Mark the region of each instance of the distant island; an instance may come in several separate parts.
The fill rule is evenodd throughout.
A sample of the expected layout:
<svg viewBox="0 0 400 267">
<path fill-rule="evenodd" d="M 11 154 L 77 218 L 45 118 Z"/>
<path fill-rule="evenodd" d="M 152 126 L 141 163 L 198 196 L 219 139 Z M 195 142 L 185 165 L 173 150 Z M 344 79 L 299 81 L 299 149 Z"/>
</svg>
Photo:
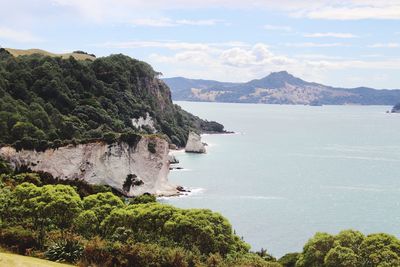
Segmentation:
<svg viewBox="0 0 400 267">
<path fill-rule="evenodd" d="M 338 88 L 324 85 L 312 82 L 308 82 L 294 76 L 285 71 L 274 72 L 261 79 L 257 79 L 242 83 L 221 82 L 212 80 L 191 79 L 180 77 L 166 78 L 162 80 L 170 87 L 173 100 L 218 102 L 241 103 L 289 104 L 297 104 L 317 106 L 324 105 L 344 105 L 348 104 L 369 105 L 394 105 L 400 102 L 400 90 L 392 90 L 384 89 L 380 90 L 364 87 L 350 88 Z"/>
</svg>

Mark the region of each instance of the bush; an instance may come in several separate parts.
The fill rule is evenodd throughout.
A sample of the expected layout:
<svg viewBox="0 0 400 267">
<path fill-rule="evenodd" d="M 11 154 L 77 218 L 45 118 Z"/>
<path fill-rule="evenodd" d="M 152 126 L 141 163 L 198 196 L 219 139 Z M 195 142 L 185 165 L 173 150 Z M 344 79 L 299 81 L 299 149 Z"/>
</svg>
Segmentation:
<svg viewBox="0 0 400 267">
<path fill-rule="evenodd" d="M 34 249 L 39 247 L 37 240 L 37 234 L 31 230 L 26 229 L 21 226 L 16 226 L 12 227 L 5 228 L 0 230 L 0 244 L 20 254 L 25 254 L 27 249 Z"/>
<path fill-rule="evenodd" d="M 117 140 L 117 134 L 113 132 L 107 132 L 103 134 L 103 139 L 107 144 L 111 144 L 116 142 Z"/>
<path fill-rule="evenodd" d="M 288 253 L 281 257 L 278 261 L 283 267 L 295 267 L 297 261 L 299 257 L 299 253 Z"/>
<path fill-rule="evenodd" d="M 83 246 L 80 242 L 80 241 L 74 238 L 67 238 L 65 239 L 61 239 L 57 241 L 51 246 L 49 247 L 45 253 L 46 258 L 53 261 L 74 263 L 78 261 L 81 257 L 83 252 Z"/>
<path fill-rule="evenodd" d="M 129 203 L 132 204 L 144 204 L 149 203 L 156 202 L 156 196 L 148 194 L 144 194 L 144 195 L 137 196 L 131 199 L 130 199 Z"/>
<path fill-rule="evenodd" d="M 92 266 L 90 265 L 97 266 L 110 266 L 113 258 L 113 254 L 109 248 L 108 247 L 106 241 L 102 240 L 98 237 L 94 237 L 96 238 L 91 239 L 85 246 L 83 250 L 82 256 L 79 262 L 79 266 Z"/>
<path fill-rule="evenodd" d="M 155 152 L 156 154 L 156 143 L 152 142 L 149 142 L 148 145 L 148 151 L 154 154 Z"/>
<path fill-rule="evenodd" d="M 120 139 L 121 141 L 126 143 L 131 147 L 137 148 L 136 147 L 136 146 L 139 142 L 141 138 L 141 136 L 137 134 L 132 131 L 128 131 L 121 134 Z"/>
</svg>

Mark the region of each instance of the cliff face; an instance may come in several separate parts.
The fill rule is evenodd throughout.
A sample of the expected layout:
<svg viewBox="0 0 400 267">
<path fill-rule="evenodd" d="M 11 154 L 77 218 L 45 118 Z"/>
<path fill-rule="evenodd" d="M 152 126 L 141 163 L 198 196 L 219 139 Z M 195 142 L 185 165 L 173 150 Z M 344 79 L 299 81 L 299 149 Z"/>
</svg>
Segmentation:
<svg viewBox="0 0 400 267">
<path fill-rule="evenodd" d="M 55 150 L 49 149 L 44 152 L 39 152 L 28 150 L 22 150 L 18 152 L 13 147 L 2 147 L 0 150 L 0 156 L 9 162 L 13 167 L 28 166 L 34 171 L 44 171 L 50 173 L 55 177 L 66 179 L 72 179 L 77 178 L 82 179 L 92 184 L 107 184 L 128 196 L 133 196 L 148 193 L 159 195 L 174 195 L 178 193 L 176 186 L 169 183 L 167 177 L 169 171 L 168 144 L 165 140 L 158 138 L 142 137 L 136 147 L 131 147 L 125 143 L 115 143 L 109 145 L 101 142 L 85 144 L 74 146 L 61 147 Z M 148 148 L 148 144 L 150 141 L 155 144 L 155 153 L 151 153 Z"/>
</svg>

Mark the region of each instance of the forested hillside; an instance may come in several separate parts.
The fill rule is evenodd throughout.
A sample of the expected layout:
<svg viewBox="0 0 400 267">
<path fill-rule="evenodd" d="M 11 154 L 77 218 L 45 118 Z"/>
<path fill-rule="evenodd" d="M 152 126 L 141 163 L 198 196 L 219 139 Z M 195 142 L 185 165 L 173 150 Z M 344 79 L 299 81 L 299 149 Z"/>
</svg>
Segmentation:
<svg viewBox="0 0 400 267">
<path fill-rule="evenodd" d="M 184 146 L 189 130 L 202 131 L 223 131 L 223 126 L 217 123 L 204 121 L 186 112 L 172 102 L 169 88 L 157 78 L 159 74 L 147 63 L 119 54 L 93 60 L 78 61 L 72 57 L 65 59 L 37 54 L 14 57 L 4 49 L 0 49 L 0 143 L 13 144 L 17 147 L 44 149 L 48 147 L 59 146 L 65 144 L 87 142 L 94 139 L 105 139 L 111 141 L 122 135 L 156 133 L 163 134 L 170 142 L 180 146 Z M 149 115 L 154 122 L 154 129 L 144 126 L 140 128 L 133 126 L 132 119 L 141 117 L 145 118 Z"/>
</svg>

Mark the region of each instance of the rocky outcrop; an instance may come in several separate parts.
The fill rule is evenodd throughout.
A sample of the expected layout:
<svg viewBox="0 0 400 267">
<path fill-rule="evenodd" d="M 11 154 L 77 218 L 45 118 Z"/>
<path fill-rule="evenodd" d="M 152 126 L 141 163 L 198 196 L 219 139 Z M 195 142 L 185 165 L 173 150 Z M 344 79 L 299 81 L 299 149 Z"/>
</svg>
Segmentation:
<svg viewBox="0 0 400 267">
<path fill-rule="evenodd" d="M 177 187 L 169 183 L 167 177 L 169 170 L 169 158 L 168 154 L 169 150 L 167 141 L 160 138 L 151 139 L 151 142 L 155 144 L 156 153 L 151 153 L 148 149 L 148 144 L 151 138 L 143 137 L 134 148 L 125 143 L 120 143 L 108 144 L 100 142 L 63 147 L 56 149 L 50 149 L 43 152 L 39 152 L 28 150 L 17 151 L 11 147 L 4 147 L 0 148 L 0 157 L 8 161 L 14 167 L 26 166 L 30 168 L 34 171 L 44 171 L 62 179 L 81 179 L 93 184 L 106 184 L 118 190 L 128 196 L 134 196 L 146 193 L 167 196 L 178 194 Z"/>
<path fill-rule="evenodd" d="M 400 113 L 400 103 L 397 104 L 392 108 L 391 113 Z"/>
<path fill-rule="evenodd" d="M 190 132 L 189 134 L 187 143 L 185 148 L 185 152 L 194 153 L 206 153 L 206 150 L 204 145 L 201 141 L 201 136 L 197 134 L 194 132 Z"/>
<path fill-rule="evenodd" d="M 147 111 L 146 116 L 147 117 L 141 117 L 134 119 L 132 119 L 132 125 L 139 129 L 143 130 L 145 128 L 149 129 L 152 133 L 153 133 L 157 132 L 154 125 L 155 125 L 153 119 Z"/>
<path fill-rule="evenodd" d="M 179 161 L 176 157 L 175 155 L 171 154 L 169 154 L 168 159 L 169 159 L 169 163 L 172 164 L 178 164 L 179 162 Z"/>
</svg>

